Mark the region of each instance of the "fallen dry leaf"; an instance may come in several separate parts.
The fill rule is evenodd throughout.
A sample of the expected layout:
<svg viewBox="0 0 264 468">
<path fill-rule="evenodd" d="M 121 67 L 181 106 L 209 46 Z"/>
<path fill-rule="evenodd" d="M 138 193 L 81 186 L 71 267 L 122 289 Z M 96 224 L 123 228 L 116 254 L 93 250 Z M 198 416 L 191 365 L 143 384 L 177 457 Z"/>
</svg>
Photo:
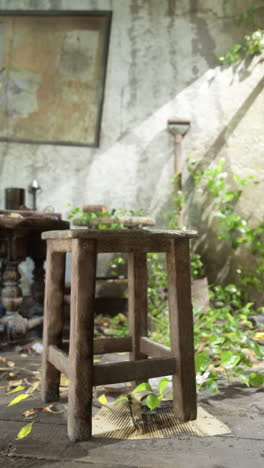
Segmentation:
<svg viewBox="0 0 264 468">
<path fill-rule="evenodd" d="M 8 405 L 8 406 L 12 406 L 17 404 L 21 401 L 29 397 L 31 395 L 27 394 L 21 394 L 19 395 L 12 400 Z"/>
<path fill-rule="evenodd" d="M 264 341 L 264 332 L 257 332 L 253 337 L 254 340 L 257 340 Z"/>
<path fill-rule="evenodd" d="M 243 348 L 242 351 L 245 355 L 246 359 L 250 361 L 251 362 L 256 362 L 257 358 L 255 351 L 251 349 L 245 348 Z"/>
<path fill-rule="evenodd" d="M 98 399 L 99 402 L 104 405 L 108 403 L 108 401 L 105 395 L 103 393 Z"/>
<path fill-rule="evenodd" d="M 104 387 L 104 389 L 106 392 L 113 393 L 120 393 L 120 390 L 116 389 L 118 388 L 112 387 L 106 386 L 108 387 Z"/>
<path fill-rule="evenodd" d="M 8 382 L 7 389 L 8 391 L 12 389 L 13 388 L 18 387 L 18 386 L 23 384 L 23 379 L 19 379 L 21 380 L 13 380 Z"/>
<path fill-rule="evenodd" d="M 17 393 L 23 390 L 25 390 L 25 386 L 23 385 L 18 385 L 18 386 L 11 390 L 6 393 L 8 394 Z"/>
<path fill-rule="evenodd" d="M 255 370 L 259 370 L 264 369 L 264 362 L 254 362 L 253 364 L 252 362 L 251 368 Z"/>
<path fill-rule="evenodd" d="M 52 413 L 52 414 L 56 414 L 64 412 L 64 410 L 57 410 L 55 405 L 50 405 L 48 406 L 44 408 L 43 407 L 43 412 Z"/>
<path fill-rule="evenodd" d="M 34 422 L 30 423 L 21 428 L 22 429 L 18 432 L 16 440 L 22 439 L 26 437 L 30 434 L 32 430 L 33 423 Z"/>
<path fill-rule="evenodd" d="M 40 380 L 38 380 L 32 384 L 31 385 L 27 392 L 27 393 L 31 394 L 40 387 Z"/>
<path fill-rule="evenodd" d="M 63 374 L 61 374 L 60 381 L 60 386 L 64 387 L 68 387 L 69 383 L 69 379 Z"/>
<path fill-rule="evenodd" d="M 23 416 L 27 418 L 32 417 L 34 417 L 38 412 L 43 410 L 43 408 L 41 407 L 37 408 L 32 408 L 27 410 L 23 412 Z"/>
<path fill-rule="evenodd" d="M 9 368 L 10 367 L 12 368 L 15 367 L 15 363 L 13 361 L 9 360 L 7 361 L 6 362 Z"/>
<path fill-rule="evenodd" d="M 50 413 L 52 414 L 56 414 L 64 412 L 64 410 L 57 410 L 55 405 L 49 405 L 46 407 L 40 407 L 32 408 L 23 412 L 23 416 L 27 418 L 32 418 L 37 414 L 40 412 Z"/>
<path fill-rule="evenodd" d="M 8 360 L 2 356 L 0 356 L 0 362 L 6 364 L 7 366 L 12 368 L 15 367 L 15 363 L 13 361 L 9 360 Z M 0 368 L 0 370 L 5 370 L 7 367 L 3 368 Z"/>
</svg>

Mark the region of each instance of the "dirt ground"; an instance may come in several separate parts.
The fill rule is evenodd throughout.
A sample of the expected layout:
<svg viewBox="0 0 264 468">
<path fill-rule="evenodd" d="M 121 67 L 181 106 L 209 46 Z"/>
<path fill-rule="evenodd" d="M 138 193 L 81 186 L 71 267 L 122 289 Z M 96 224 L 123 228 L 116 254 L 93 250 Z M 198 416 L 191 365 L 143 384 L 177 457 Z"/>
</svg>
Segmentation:
<svg viewBox="0 0 264 468">
<path fill-rule="evenodd" d="M 89 442 L 72 443 L 68 440 L 66 426 L 66 395 L 52 408 L 57 413 L 38 412 L 34 419 L 33 429 L 29 436 L 20 440 L 16 440 L 18 432 L 27 422 L 22 412 L 34 408 L 41 408 L 45 406 L 40 398 L 39 388 L 35 389 L 31 396 L 18 404 L 8 407 L 8 403 L 17 395 L 6 393 L 9 381 L 26 378 L 28 382 L 34 383 L 40 367 L 41 355 L 19 352 L 14 349 L 0 349 L 0 356 L 16 364 L 7 371 L 3 370 L 8 364 L 2 360 L 0 364 L 1 369 L 0 386 L 1 397 L 0 402 L 0 467 L 6 468 L 13 467 L 25 468 L 46 467 L 80 468 L 87 465 L 96 468 L 176 467 L 181 468 L 250 468 L 264 468 L 264 387 L 257 389 L 244 387 L 240 384 L 222 386 L 220 393 L 212 395 L 202 391 L 199 395 L 199 405 L 225 423 L 232 432 L 225 435 L 201 438 L 192 436 L 174 436 L 164 439 L 138 440 L 125 440 L 94 438 Z M 115 355 L 105 355 L 102 360 L 123 360 L 125 356 Z"/>
</svg>

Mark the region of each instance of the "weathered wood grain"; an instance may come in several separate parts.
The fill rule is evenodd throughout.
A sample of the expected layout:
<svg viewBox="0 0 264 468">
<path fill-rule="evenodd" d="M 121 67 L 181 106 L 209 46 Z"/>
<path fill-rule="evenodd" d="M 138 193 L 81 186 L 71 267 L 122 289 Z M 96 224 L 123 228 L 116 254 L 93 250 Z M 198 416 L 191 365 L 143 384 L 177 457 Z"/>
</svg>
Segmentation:
<svg viewBox="0 0 264 468">
<path fill-rule="evenodd" d="M 116 337 L 111 338 L 96 338 L 94 341 L 94 354 L 114 353 L 117 352 L 128 352 L 132 350 L 132 338 L 130 337 Z"/>
<path fill-rule="evenodd" d="M 132 349 L 132 338 L 130 337 L 113 337 L 109 338 L 98 338 L 94 339 L 94 354 L 114 353 L 117 352 L 130 352 Z M 69 351 L 69 342 L 64 342 L 62 345 L 62 349 L 65 353 Z"/>
<path fill-rule="evenodd" d="M 176 359 L 173 357 L 165 357 L 161 358 L 157 358 L 134 361 L 127 361 L 118 363 L 102 364 L 94 364 L 94 385 L 100 385 L 111 384 L 135 380 L 136 381 L 147 381 L 149 378 L 175 374 L 176 370 Z"/>
<path fill-rule="evenodd" d="M 102 253 L 117 252 L 129 253 L 137 250 L 140 244 L 140 252 L 144 253 L 151 252 L 165 252 L 169 251 L 170 245 L 170 241 L 167 239 L 160 239 L 156 238 L 142 239 L 141 240 L 132 238 L 118 238 L 114 239 L 110 238 L 103 239 L 98 239 L 98 252 Z"/>
<path fill-rule="evenodd" d="M 42 370 L 42 398 L 47 402 L 56 401 L 59 397 L 60 371 L 53 366 L 48 360 L 48 349 L 49 345 L 53 345 L 60 346 L 62 341 L 63 319 L 64 284 L 65 280 L 65 254 L 52 252 L 48 243 L 47 251 L 46 274 L 45 296 L 44 305 L 43 343 Z"/>
<path fill-rule="evenodd" d="M 147 292 L 147 265 L 146 254 L 138 251 L 128 254 L 128 309 L 129 331 L 130 335 L 132 338 L 132 350 L 130 354 L 130 360 L 137 360 L 146 358 L 146 355 L 140 351 L 140 340 L 141 336 L 146 336 L 148 328 L 147 325 L 147 313 L 148 309 Z"/>
<path fill-rule="evenodd" d="M 158 237 L 160 241 L 166 239 L 168 240 L 186 238 L 194 238 L 198 236 L 197 231 L 189 230 L 160 230 L 138 229 L 109 229 L 105 230 L 93 229 L 71 229 L 67 230 L 42 232 L 42 239 L 65 239 L 69 238 L 96 239 L 106 239 L 106 238 L 114 240 L 121 239 L 131 240 L 133 239 L 141 242 L 145 240 L 149 240 L 152 238 Z"/>
<path fill-rule="evenodd" d="M 65 239 L 50 239 L 49 244 L 50 242 L 50 249 L 55 252 L 71 252 L 72 245 L 71 241 L 72 240 L 67 238 Z"/>
<path fill-rule="evenodd" d="M 71 301 L 70 336 L 70 349 L 69 353 L 70 367 L 68 401 L 68 435 L 71 441 L 78 441 L 87 440 L 91 437 L 92 405 L 93 373 L 94 300 L 95 290 L 96 264 L 96 241 L 88 239 L 72 239 L 72 246 Z"/>
<path fill-rule="evenodd" d="M 140 342 L 140 351 L 144 354 L 148 356 L 155 357 L 168 357 L 172 355 L 171 350 L 170 348 L 162 344 L 158 343 L 153 340 L 146 337 L 141 337 Z"/>
<path fill-rule="evenodd" d="M 67 354 L 61 349 L 56 346 L 52 345 L 49 345 L 48 350 L 48 359 L 51 364 L 62 373 L 66 376 L 69 377 L 69 358 Z"/>
<path fill-rule="evenodd" d="M 12 217 L 8 216 L 0 217 L 0 230 L 8 228 L 8 229 L 17 231 L 21 229 L 21 231 L 27 230 L 34 231 L 36 230 L 40 232 L 43 230 L 50 232 L 56 232 L 52 230 L 57 228 L 67 230 L 69 227 L 69 222 L 58 219 L 51 219 L 50 214 L 38 216 L 40 215 L 31 216 L 29 211 L 29 215 L 24 211 L 24 215 L 19 217 Z M 12 211 L 6 210 L 7 213 Z"/>
<path fill-rule="evenodd" d="M 42 233 L 42 239 L 54 239 L 54 249 L 58 251 L 71 251 L 71 246 L 70 239 L 78 238 L 83 239 L 97 239 L 97 253 L 112 252 L 127 252 L 127 253 L 139 250 L 143 253 L 152 252 L 169 252 L 171 239 L 192 238 L 197 236 L 197 231 L 164 231 L 141 229 L 125 229 L 121 230 L 113 229 L 106 230 L 86 229 L 72 229 L 74 230 L 56 231 L 51 231 Z"/>
<path fill-rule="evenodd" d="M 171 242 L 171 251 L 167 256 L 168 284 L 170 323 L 171 350 L 177 361 L 177 372 L 173 377 L 174 410 L 177 418 L 184 421 L 196 419 L 197 411 L 194 358 L 193 331 L 193 321 L 191 295 L 190 261 L 189 252 L 189 244 L 187 239 L 178 239 L 180 240 Z"/>
</svg>

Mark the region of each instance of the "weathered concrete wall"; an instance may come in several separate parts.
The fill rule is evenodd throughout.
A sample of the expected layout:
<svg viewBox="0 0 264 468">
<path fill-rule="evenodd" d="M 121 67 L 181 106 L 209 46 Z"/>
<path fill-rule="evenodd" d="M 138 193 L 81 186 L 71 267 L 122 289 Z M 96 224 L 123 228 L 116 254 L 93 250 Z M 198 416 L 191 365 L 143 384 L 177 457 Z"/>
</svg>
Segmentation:
<svg viewBox="0 0 264 468">
<path fill-rule="evenodd" d="M 184 155 L 191 154 L 208 166 L 221 156 L 225 157 L 233 171 L 242 172 L 254 162 L 260 162 L 262 171 L 263 138 L 257 129 L 263 128 L 263 81 L 263 62 L 258 58 L 247 66 L 219 68 L 217 57 L 245 34 L 245 26 L 234 25 L 234 17 L 250 4 L 250 0 L 139 0 L 39 0 L 0 0 L 1 9 L 112 10 L 113 14 L 102 121 L 100 148 L 93 148 L 5 143 L 0 143 L 0 206 L 4 206 L 3 189 L 7 186 L 26 187 L 35 177 L 43 188 L 38 203 L 40 210 L 50 205 L 65 215 L 67 201 L 78 207 L 88 203 L 104 203 L 110 208 L 141 208 L 154 215 L 158 215 L 167 205 L 171 190 L 170 182 L 173 174 L 174 142 L 166 127 L 168 118 L 173 116 L 192 119 L 191 129 L 184 140 Z M 203 223 L 202 231 L 206 231 L 206 220 L 194 215 L 200 212 L 195 209 L 191 214 L 193 226 Z M 247 210 L 251 211 L 254 201 L 248 203 Z"/>
<path fill-rule="evenodd" d="M 264 139 L 263 134 L 264 116 L 263 69 L 259 63 L 258 67 L 261 73 L 253 77 L 253 71 L 251 77 L 256 83 L 247 94 L 247 98 L 243 98 L 236 110 L 230 113 L 230 117 L 210 145 L 205 145 L 206 150 L 200 156 L 198 152 L 193 152 L 199 162 L 198 168 L 203 169 L 207 168 L 214 169 L 221 159 L 225 160 L 224 170 L 228 173 L 226 180 L 229 187 L 237 188 L 232 179 L 235 174 L 243 178 L 249 175 L 261 183 L 256 185 L 252 182 L 245 186 L 240 200 L 236 205 L 236 211 L 253 227 L 263 221 L 264 209 L 261 201 L 263 196 L 264 174 L 263 158 L 264 154 Z M 207 273 L 211 282 L 216 280 L 222 282 L 232 281 L 236 282 L 238 278 L 235 270 L 240 267 L 253 271 L 256 260 L 250 253 L 249 246 L 243 245 L 235 250 L 227 247 L 228 243 L 217 238 L 217 232 L 221 232 L 214 215 L 213 199 L 205 188 L 204 183 L 199 184 L 193 192 L 193 186 L 188 179 L 188 174 L 186 174 L 188 192 L 190 196 L 187 210 L 190 224 L 199 230 L 200 236 L 196 247 L 203 257 L 207 265 Z M 252 301 L 256 299 L 256 291 L 252 293 L 248 291 Z M 240 89 L 243 96 L 245 82 L 241 82 Z M 259 305 L 264 305 L 260 298 L 264 295 L 259 294 Z M 255 64 L 259 62 L 257 58 Z M 236 99 L 234 94 L 234 103 Z"/>
</svg>

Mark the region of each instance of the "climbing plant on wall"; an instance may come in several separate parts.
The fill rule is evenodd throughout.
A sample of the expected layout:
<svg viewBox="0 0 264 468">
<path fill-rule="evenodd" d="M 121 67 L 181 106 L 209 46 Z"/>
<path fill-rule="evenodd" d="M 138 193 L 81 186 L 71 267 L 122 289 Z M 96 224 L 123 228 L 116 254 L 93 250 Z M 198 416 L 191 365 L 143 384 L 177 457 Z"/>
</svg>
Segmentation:
<svg viewBox="0 0 264 468">
<path fill-rule="evenodd" d="M 219 57 L 220 64 L 231 64 L 247 56 L 254 56 L 263 53 L 264 49 L 264 28 L 257 28 L 255 22 L 256 18 L 260 13 L 264 12 L 264 0 L 262 0 L 262 3 L 254 4 L 250 5 L 247 10 L 236 18 L 238 24 L 244 23 L 252 25 L 253 32 L 244 36 L 243 41 L 239 43 L 234 44 L 227 52 Z"/>
</svg>

